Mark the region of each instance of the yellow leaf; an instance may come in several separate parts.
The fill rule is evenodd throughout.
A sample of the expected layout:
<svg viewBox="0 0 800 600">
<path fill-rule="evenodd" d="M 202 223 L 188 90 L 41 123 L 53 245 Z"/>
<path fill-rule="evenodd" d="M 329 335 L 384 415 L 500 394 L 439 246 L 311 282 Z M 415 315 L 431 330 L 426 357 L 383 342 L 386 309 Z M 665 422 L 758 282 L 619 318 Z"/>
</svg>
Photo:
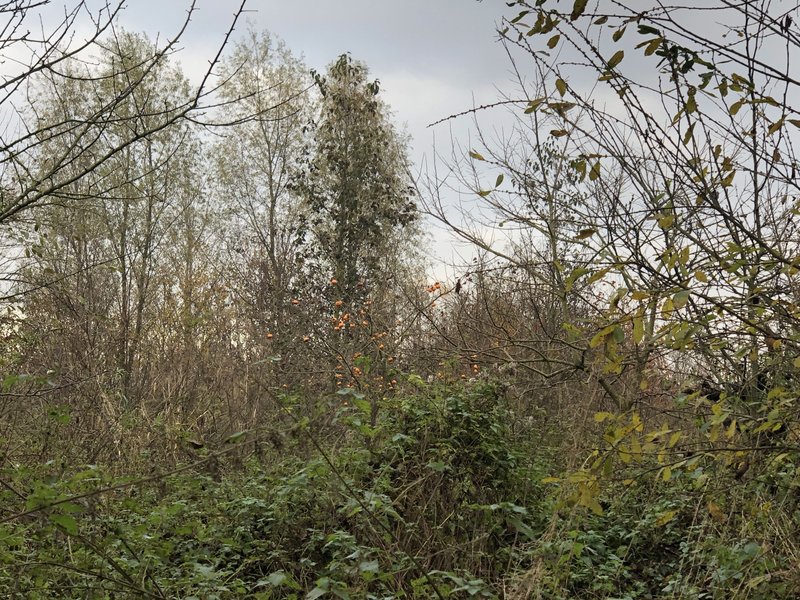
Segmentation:
<svg viewBox="0 0 800 600">
<path fill-rule="evenodd" d="M 670 480 L 672 475 L 672 471 L 670 467 L 665 467 L 662 471 L 662 480 L 666 482 Z"/>
<path fill-rule="evenodd" d="M 700 282 L 704 282 L 702 283 L 708 282 L 708 278 L 704 272 L 700 270 L 696 270 L 694 274 L 695 279 Z"/>
<path fill-rule="evenodd" d="M 566 93 L 567 89 L 567 86 L 563 79 L 559 78 L 557 78 L 555 84 L 556 88 L 562 98 Z"/>
<path fill-rule="evenodd" d="M 556 477 L 546 477 L 542 479 L 541 478 L 540 483 L 544 484 L 557 483 L 561 482 L 561 479 Z"/>
<path fill-rule="evenodd" d="M 643 320 L 641 316 L 636 316 L 633 321 L 633 340 L 635 344 L 640 344 L 644 337 L 644 327 Z"/>
<path fill-rule="evenodd" d="M 582 500 L 582 504 L 591 510 L 595 514 L 599 516 L 603 515 L 603 510 L 601 506 L 597 500 L 594 496 L 585 496 Z"/>
<path fill-rule="evenodd" d="M 654 523 L 656 527 L 661 527 L 665 525 L 673 519 L 677 515 L 678 511 L 673 509 L 672 511 L 668 511 L 662 514 L 658 517 Z"/>
<path fill-rule="evenodd" d="M 674 306 L 673 302 L 671 298 L 667 298 L 662 305 L 661 312 L 663 318 L 668 318 L 674 310 Z"/>
<path fill-rule="evenodd" d="M 721 523 L 727 522 L 727 517 L 718 505 L 712 501 L 708 501 L 707 508 L 709 513 L 713 519 Z"/>
<path fill-rule="evenodd" d="M 658 224 L 662 229 L 666 229 L 670 228 L 673 224 L 675 219 L 673 215 L 664 215 L 658 218 Z"/>
<path fill-rule="evenodd" d="M 469 152 L 469 156 L 475 160 L 484 161 L 486 160 L 481 154 L 473 150 Z"/>
</svg>

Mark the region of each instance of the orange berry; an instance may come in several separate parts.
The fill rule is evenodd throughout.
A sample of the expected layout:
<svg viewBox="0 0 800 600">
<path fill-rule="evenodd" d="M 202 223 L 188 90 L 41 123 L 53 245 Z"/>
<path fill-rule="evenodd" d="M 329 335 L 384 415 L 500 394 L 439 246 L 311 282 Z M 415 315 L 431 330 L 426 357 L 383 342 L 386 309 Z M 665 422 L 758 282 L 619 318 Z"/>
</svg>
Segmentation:
<svg viewBox="0 0 800 600">
<path fill-rule="evenodd" d="M 267 333 L 266 336 L 267 339 L 271 339 L 273 338 L 273 334 L 271 333 Z"/>
<path fill-rule="evenodd" d="M 337 285 L 338 282 L 336 278 L 331 278 L 330 283 L 330 285 L 334 286 Z"/>
<path fill-rule="evenodd" d="M 345 303 L 341 300 L 337 300 L 334 304 L 337 308 L 342 306 Z"/>
<path fill-rule="evenodd" d="M 298 305 L 300 304 L 300 300 L 295 298 L 296 299 L 292 299 L 291 302 L 292 305 Z"/>
</svg>

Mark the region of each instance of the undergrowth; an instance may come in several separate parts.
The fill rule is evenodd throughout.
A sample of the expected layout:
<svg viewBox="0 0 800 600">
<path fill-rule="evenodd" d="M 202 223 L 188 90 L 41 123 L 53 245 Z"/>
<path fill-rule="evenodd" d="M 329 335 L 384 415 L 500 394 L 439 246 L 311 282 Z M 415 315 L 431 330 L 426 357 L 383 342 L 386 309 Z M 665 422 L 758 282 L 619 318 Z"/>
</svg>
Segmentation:
<svg viewBox="0 0 800 600">
<path fill-rule="evenodd" d="M 247 455 L 243 466 L 219 474 L 193 468 L 140 483 L 121 480 L 99 465 L 68 469 L 51 463 L 33 471 L 12 465 L 4 468 L 0 533 L 0 595 L 5 598 L 184 598 L 208 600 L 234 598 L 610 598 L 795 598 L 797 591 L 794 512 L 776 502 L 763 482 L 751 482 L 733 494 L 713 496 L 694 485 L 690 473 L 667 481 L 622 481 L 602 499 L 602 515 L 569 506 L 564 488 L 547 483 L 547 476 L 562 470 L 560 440 L 538 420 L 520 422 L 492 386 L 430 387 L 419 384 L 415 392 L 384 400 L 376 426 L 370 425 L 370 405 L 358 393 L 341 394 L 329 430 L 338 432 L 322 441 L 302 418 L 280 447 Z M 253 447 L 254 440 L 241 436 L 241 449 Z M 283 402 L 290 413 L 294 402 L 288 395 Z"/>
</svg>

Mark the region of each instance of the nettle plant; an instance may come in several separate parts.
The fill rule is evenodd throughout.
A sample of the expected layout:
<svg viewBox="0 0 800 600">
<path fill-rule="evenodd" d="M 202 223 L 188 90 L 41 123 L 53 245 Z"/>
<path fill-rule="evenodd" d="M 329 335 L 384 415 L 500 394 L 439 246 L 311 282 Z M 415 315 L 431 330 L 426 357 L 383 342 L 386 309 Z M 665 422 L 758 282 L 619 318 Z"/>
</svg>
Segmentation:
<svg viewBox="0 0 800 600">
<path fill-rule="evenodd" d="M 600 380 L 613 408 L 595 417 L 606 432 L 584 467 L 567 478 L 578 486 L 573 501 L 600 513 L 598 497 L 604 483 L 628 466 L 645 467 L 667 481 L 678 472 L 693 473 L 699 488 L 709 484 L 698 469 L 709 461 L 731 466 L 735 477 L 742 478 L 753 465 L 770 466 L 794 460 L 797 449 L 796 369 L 800 366 L 798 342 L 798 188 L 795 146 L 800 125 L 799 82 L 793 75 L 792 57 L 800 43 L 794 20 L 796 10 L 775 4 L 707 2 L 701 7 L 644 6 L 637 2 L 538 1 L 508 3 L 512 11 L 500 30 L 513 60 L 535 74 L 535 83 L 522 82 L 524 111 L 532 147 L 546 146 L 575 182 L 569 195 L 550 188 L 543 176 L 518 169 L 487 147 L 470 153 L 472 160 L 506 169 L 514 190 L 533 189 L 570 216 L 556 227 L 541 227 L 542 215 L 517 210 L 508 189 L 479 190 L 480 197 L 506 222 L 534 228 L 587 259 L 580 265 L 551 257 L 563 298 L 578 292 L 591 308 L 581 319 L 565 320 L 566 339 L 577 368 Z"/>
</svg>

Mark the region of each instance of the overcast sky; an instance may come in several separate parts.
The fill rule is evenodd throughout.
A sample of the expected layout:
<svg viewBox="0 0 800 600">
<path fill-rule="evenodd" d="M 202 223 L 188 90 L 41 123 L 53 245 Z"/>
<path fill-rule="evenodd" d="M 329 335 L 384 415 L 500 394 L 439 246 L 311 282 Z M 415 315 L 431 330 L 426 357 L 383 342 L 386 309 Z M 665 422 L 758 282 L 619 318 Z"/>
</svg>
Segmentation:
<svg viewBox="0 0 800 600">
<path fill-rule="evenodd" d="M 411 156 L 418 168 L 431 153 L 434 130 L 426 126 L 449 115 L 496 100 L 498 87 L 506 88 L 510 77 L 505 51 L 496 41 L 495 25 L 503 14 L 504 4 L 495 0 L 408 0 L 388 2 L 377 0 L 248 0 L 246 18 L 236 27 L 240 36 L 250 24 L 257 29 L 265 29 L 283 39 L 294 53 L 303 57 L 308 66 L 321 71 L 340 54 L 347 52 L 367 64 L 373 76 L 382 82 L 382 94 L 394 113 L 394 121 L 412 136 Z M 179 60 L 190 75 L 204 72 L 208 62 L 223 38 L 240 0 L 198 0 L 196 13 L 184 38 Z M 182 0 L 130 0 L 120 22 L 127 28 L 145 32 L 152 37 L 173 35 L 184 19 L 189 2 Z M 465 141 L 472 125 L 469 118 L 435 128 L 438 141 L 449 144 L 450 132 Z M 450 261 L 452 242 L 431 224 L 428 228 L 434 238 L 433 253 Z"/>
<path fill-rule="evenodd" d="M 428 123 L 472 105 L 472 99 L 489 101 L 495 97 L 494 85 L 508 79 L 504 50 L 495 42 L 495 24 L 504 5 L 494 0 L 408 0 L 389 2 L 370 0 L 248 0 L 246 20 L 258 29 L 265 29 L 282 38 L 296 54 L 302 55 L 310 68 L 322 70 L 340 54 L 347 52 L 368 65 L 374 77 L 381 79 L 385 97 L 401 122 L 407 122 L 416 139 Z M 186 37 L 180 59 L 189 71 L 202 69 L 202 63 L 219 44 L 238 0 L 198 0 L 198 8 Z M 174 32 L 184 17 L 188 2 L 184 0 L 131 0 L 121 22 L 127 27 L 154 35 L 160 31 L 164 36 Z M 246 29 L 247 23 L 243 21 L 238 28 L 240 34 Z"/>
</svg>

